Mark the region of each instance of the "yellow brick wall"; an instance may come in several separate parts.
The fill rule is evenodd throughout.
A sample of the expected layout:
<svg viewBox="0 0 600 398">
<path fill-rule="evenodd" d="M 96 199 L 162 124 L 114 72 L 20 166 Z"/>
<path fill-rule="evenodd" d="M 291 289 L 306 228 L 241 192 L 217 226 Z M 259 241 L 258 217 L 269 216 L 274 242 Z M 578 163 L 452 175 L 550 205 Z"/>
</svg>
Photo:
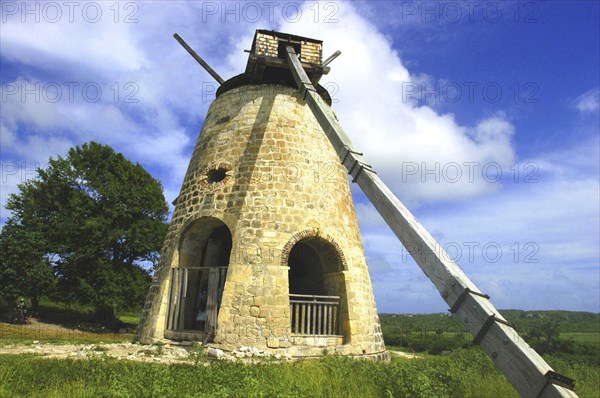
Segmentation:
<svg viewBox="0 0 600 398">
<path fill-rule="evenodd" d="M 262 56 L 278 57 L 278 41 L 276 37 L 261 33 L 257 33 L 255 53 Z M 321 44 L 307 41 L 301 41 L 301 61 L 307 63 L 320 64 L 322 61 L 322 48 Z"/>
</svg>

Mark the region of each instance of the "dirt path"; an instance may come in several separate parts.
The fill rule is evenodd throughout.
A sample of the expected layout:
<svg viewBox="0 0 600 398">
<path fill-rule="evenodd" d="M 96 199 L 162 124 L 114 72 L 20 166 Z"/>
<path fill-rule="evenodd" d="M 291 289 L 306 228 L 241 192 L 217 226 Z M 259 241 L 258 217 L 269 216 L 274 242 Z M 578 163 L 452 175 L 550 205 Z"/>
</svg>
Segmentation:
<svg viewBox="0 0 600 398">
<path fill-rule="evenodd" d="M 181 347 L 165 345 L 166 346 L 147 346 L 129 343 L 103 344 L 43 344 L 35 343 L 31 345 L 16 344 L 0 347 L 0 354 L 15 354 L 30 353 L 37 354 L 43 357 L 52 358 L 70 358 L 79 359 L 95 357 L 100 357 L 104 355 L 118 359 L 126 359 L 147 362 L 171 363 L 192 361 L 189 351 Z"/>
<path fill-rule="evenodd" d="M 389 350 L 389 351 L 392 356 L 413 359 L 421 358 L 421 356 L 415 353 L 410 353 L 399 351 L 395 351 Z"/>
<path fill-rule="evenodd" d="M 195 363 L 198 350 L 188 345 L 173 344 L 147 345 L 134 344 L 126 341 L 131 339 L 132 335 L 108 333 L 92 333 L 56 324 L 45 323 L 32 318 L 27 325 L 17 325 L 0 323 L 0 344 L 3 336 L 18 335 L 21 342 L 13 344 L 0 345 L 0 355 L 7 354 L 36 354 L 42 357 L 62 359 L 66 358 L 81 359 L 106 356 L 111 358 L 131 360 L 143 362 L 168 363 Z M 234 352 L 221 359 L 239 359 L 256 356 L 261 357 L 269 355 L 260 350 L 246 346 L 239 352 Z M 71 338 L 76 339 L 86 338 L 93 337 L 92 341 L 106 337 L 103 342 L 83 344 L 67 343 L 57 344 L 40 342 L 50 338 L 58 337 L 67 341 Z M 421 357 L 416 354 L 389 350 L 392 356 L 414 359 Z M 217 359 L 221 356 L 222 352 L 216 355 Z M 110 343 L 105 341 L 115 341 L 115 337 L 117 342 Z M 212 349 L 207 349 L 209 353 Z"/>
<path fill-rule="evenodd" d="M 129 343 L 120 343 L 108 344 L 104 343 L 94 344 L 44 344 L 34 341 L 33 344 L 15 344 L 0 346 L 0 355 L 5 354 L 22 354 L 27 353 L 36 354 L 42 357 L 63 359 L 65 358 L 80 359 L 106 356 L 118 359 L 125 359 L 146 362 L 169 363 L 191 363 L 195 360 L 188 350 L 179 346 L 161 345 L 141 345 Z"/>
</svg>

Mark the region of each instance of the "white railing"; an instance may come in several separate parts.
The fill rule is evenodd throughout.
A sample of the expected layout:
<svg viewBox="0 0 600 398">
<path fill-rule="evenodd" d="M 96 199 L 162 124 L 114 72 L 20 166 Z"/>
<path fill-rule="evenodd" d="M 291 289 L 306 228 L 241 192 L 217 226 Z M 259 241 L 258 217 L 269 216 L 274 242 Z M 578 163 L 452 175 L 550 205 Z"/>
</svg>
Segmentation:
<svg viewBox="0 0 600 398">
<path fill-rule="evenodd" d="M 298 294 L 290 294 L 291 332 L 296 335 L 339 335 L 339 308 L 340 296 L 335 296 L 303 295 Z"/>
</svg>

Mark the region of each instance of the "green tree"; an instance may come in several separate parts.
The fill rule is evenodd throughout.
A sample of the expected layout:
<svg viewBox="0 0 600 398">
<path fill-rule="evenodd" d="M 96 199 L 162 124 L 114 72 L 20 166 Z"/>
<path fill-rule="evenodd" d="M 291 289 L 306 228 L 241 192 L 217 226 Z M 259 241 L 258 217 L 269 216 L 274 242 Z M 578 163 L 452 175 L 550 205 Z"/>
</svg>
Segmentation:
<svg viewBox="0 0 600 398">
<path fill-rule="evenodd" d="M 557 349 L 560 344 L 560 329 L 562 324 L 566 319 L 565 315 L 555 312 L 551 312 L 546 315 L 540 315 L 532 322 L 526 335 L 527 339 L 535 339 L 533 345 L 536 350 L 541 353 L 551 352 Z"/>
<path fill-rule="evenodd" d="M 18 297 L 23 296 L 30 298 L 33 311 L 37 311 L 41 295 L 49 293 L 56 282 L 51 265 L 45 249 L 47 244 L 39 231 L 29 231 L 21 226 L 9 221 L 0 234 L 0 281 L 0 295 L 10 303 L 14 303 Z"/>
<path fill-rule="evenodd" d="M 45 251 L 53 259 L 52 263 L 57 279 L 57 292 L 64 301 L 94 304 L 99 320 L 109 323 L 113 321 L 116 309 L 137 307 L 142 304 L 151 278 L 144 265 L 155 264 L 166 232 L 166 221 L 168 209 L 160 183 L 138 164 L 134 164 L 108 146 L 92 142 L 69 150 L 68 157 L 51 159 L 46 169 L 38 169 L 38 177 L 19 186 L 19 193 L 10 196 L 6 207 L 13 212 L 10 222 L 42 236 L 46 243 Z"/>
</svg>

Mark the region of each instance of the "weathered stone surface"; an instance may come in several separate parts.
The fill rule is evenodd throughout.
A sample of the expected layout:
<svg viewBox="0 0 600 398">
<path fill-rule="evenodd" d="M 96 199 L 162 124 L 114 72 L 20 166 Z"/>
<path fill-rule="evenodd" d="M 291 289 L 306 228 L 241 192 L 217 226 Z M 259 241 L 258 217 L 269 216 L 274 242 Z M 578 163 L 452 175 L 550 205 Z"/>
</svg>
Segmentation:
<svg viewBox="0 0 600 398">
<path fill-rule="evenodd" d="M 322 355 L 323 349 L 341 354 L 384 356 L 385 349 L 347 176 L 336 154 L 310 110 L 293 88 L 265 84 L 234 88 L 222 94 L 211 104 L 187 171 L 163 247 L 159 267 L 149 293 L 137 339 L 146 342 L 163 339 L 169 300 L 170 268 L 193 265 L 193 255 L 182 251 L 182 238 L 192 226 L 210 218 L 220 220 L 232 233 L 232 247 L 213 346 L 229 351 L 244 346 L 275 350 L 281 355 L 302 356 Z M 340 336 L 306 336 L 300 338 L 292 334 L 289 296 L 288 261 L 291 250 L 299 242 L 307 242 L 322 256 L 321 261 L 327 270 L 322 279 L 328 295 L 340 296 Z M 208 173 L 219 168 L 224 170 L 225 178 L 211 184 Z"/>
<path fill-rule="evenodd" d="M 224 355 L 224 351 L 220 349 L 214 348 L 209 348 L 206 352 L 207 356 L 210 358 L 220 359 Z"/>
</svg>

